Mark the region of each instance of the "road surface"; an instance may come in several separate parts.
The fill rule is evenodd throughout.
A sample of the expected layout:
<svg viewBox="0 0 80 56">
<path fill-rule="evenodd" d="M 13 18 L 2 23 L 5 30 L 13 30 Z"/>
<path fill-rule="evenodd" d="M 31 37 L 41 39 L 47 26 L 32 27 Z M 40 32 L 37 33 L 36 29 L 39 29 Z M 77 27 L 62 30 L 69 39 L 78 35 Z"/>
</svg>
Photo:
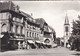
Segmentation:
<svg viewBox="0 0 80 56">
<path fill-rule="evenodd" d="M 80 52 L 79 51 L 77 52 L 77 51 L 71 51 L 68 49 L 63 47 L 58 47 L 58 48 L 50 48 L 50 49 L 30 49 L 30 50 L 14 50 L 14 51 L 6 51 L 6 52 L 0 52 L 0 56 L 80 56 L 80 55 L 78 55 L 78 54 L 80 54 Z M 76 55 L 77 54 L 77 55 Z"/>
</svg>

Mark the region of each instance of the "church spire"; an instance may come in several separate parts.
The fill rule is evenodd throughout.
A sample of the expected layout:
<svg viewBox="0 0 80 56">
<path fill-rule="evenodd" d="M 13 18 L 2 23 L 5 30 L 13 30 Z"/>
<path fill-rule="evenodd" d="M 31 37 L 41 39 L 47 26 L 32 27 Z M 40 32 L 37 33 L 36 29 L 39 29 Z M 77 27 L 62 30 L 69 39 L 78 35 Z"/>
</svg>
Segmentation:
<svg viewBox="0 0 80 56">
<path fill-rule="evenodd" d="M 65 26 L 67 23 L 69 26 L 69 22 L 68 17 L 66 12 L 65 22 Z"/>
<path fill-rule="evenodd" d="M 67 47 L 67 45 L 66 45 L 68 42 L 70 35 L 70 26 L 68 18 L 67 13 L 66 13 L 64 26 L 64 47 Z"/>
</svg>

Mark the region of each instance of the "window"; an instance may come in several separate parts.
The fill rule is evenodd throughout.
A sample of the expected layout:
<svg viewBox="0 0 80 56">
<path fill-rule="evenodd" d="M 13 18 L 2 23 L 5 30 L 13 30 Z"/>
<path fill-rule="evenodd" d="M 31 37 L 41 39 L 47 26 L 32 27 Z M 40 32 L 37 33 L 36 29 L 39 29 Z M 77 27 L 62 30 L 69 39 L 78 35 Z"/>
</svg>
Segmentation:
<svg viewBox="0 0 80 56">
<path fill-rule="evenodd" d="M 68 27 L 67 28 L 66 26 L 65 31 L 68 32 Z"/>
<path fill-rule="evenodd" d="M 43 42 L 48 43 L 50 43 L 50 41 L 51 40 L 47 39 Z"/>
<path fill-rule="evenodd" d="M 22 35 L 23 28 L 22 26 L 21 29 L 21 33 Z"/>
<path fill-rule="evenodd" d="M 68 33 L 65 34 L 68 35 Z"/>
<path fill-rule="evenodd" d="M 13 25 L 11 25 L 11 32 L 13 32 Z"/>
<path fill-rule="evenodd" d="M 48 29 L 48 27 L 46 26 L 44 26 L 44 31 L 47 31 Z"/>
<path fill-rule="evenodd" d="M 27 31 L 27 38 L 29 36 Z"/>
<path fill-rule="evenodd" d="M 24 27 L 22 27 L 22 34 L 24 34 Z"/>
<path fill-rule="evenodd" d="M 18 33 L 18 26 L 16 26 L 16 28 L 15 32 Z"/>
<path fill-rule="evenodd" d="M 30 37 L 30 32 L 28 32 L 28 37 Z"/>
<path fill-rule="evenodd" d="M 36 37 L 36 32 L 35 34 L 35 39 Z"/>
<path fill-rule="evenodd" d="M 13 25 L 13 31 L 15 34 L 15 25 Z"/>
<path fill-rule="evenodd" d="M 6 32 L 7 31 L 7 27 L 5 23 L 3 24 L 2 25 L 1 32 Z"/>
<path fill-rule="evenodd" d="M 27 28 L 30 28 L 30 25 L 28 23 Z"/>
<path fill-rule="evenodd" d="M 23 23 L 23 16 L 21 19 L 21 23 Z"/>
<path fill-rule="evenodd" d="M 16 8 L 14 10 L 17 12 L 19 12 L 19 6 L 18 5 L 14 7 Z"/>
<path fill-rule="evenodd" d="M 18 33 L 20 33 L 20 26 L 18 26 Z"/>
<path fill-rule="evenodd" d="M 7 13 L 0 13 L 0 18 L 3 19 L 8 19 L 9 14 Z"/>
<path fill-rule="evenodd" d="M 34 33 L 32 33 L 32 37 L 34 37 Z"/>
<path fill-rule="evenodd" d="M 33 29 L 35 29 L 35 26 L 33 26 Z"/>
<path fill-rule="evenodd" d="M 25 22 L 25 26 L 27 30 L 27 22 Z"/>
<path fill-rule="evenodd" d="M 13 24 L 10 24 L 10 29 L 9 29 L 12 33 L 13 31 Z"/>
<path fill-rule="evenodd" d="M 38 38 L 38 33 L 37 36 Z"/>
<path fill-rule="evenodd" d="M 30 38 L 31 36 L 31 31 L 30 33 Z"/>
<path fill-rule="evenodd" d="M 21 34 L 24 34 L 24 29 L 25 28 L 21 27 Z"/>
<path fill-rule="evenodd" d="M 20 22 L 20 19 L 18 18 L 15 19 L 17 20 L 15 21 Z"/>
</svg>

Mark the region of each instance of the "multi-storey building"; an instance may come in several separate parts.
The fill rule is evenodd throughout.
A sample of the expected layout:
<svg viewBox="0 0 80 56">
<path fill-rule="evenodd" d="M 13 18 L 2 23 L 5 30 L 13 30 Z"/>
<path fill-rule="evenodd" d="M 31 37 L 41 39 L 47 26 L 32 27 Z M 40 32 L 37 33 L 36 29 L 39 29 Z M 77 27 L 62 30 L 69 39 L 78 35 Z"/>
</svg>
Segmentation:
<svg viewBox="0 0 80 56">
<path fill-rule="evenodd" d="M 39 48 L 43 45 L 41 44 L 45 45 L 44 42 L 44 40 L 43 39 L 48 37 L 51 38 L 51 34 L 50 36 L 51 33 L 48 31 L 48 25 L 45 21 L 44 19 L 37 19 L 39 20 L 35 19 L 29 15 L 30 14 L 24 13 L 25 12 L 19 10 L 19 6 L 14 4 L 13 2 L 0 2 L 0 49 L 20 49 L 24 48 L 28 49 L 33 48 Z"/>
<path fill-rule="evenodd" d="M 26 35 L 25 41 L 26 40 L 27 41 L 29 45 L 26 47 L 30 48 L 28 47 L 35 48 L 36 48 L 35 43 L 36 42 L 40 42 L 41 31 L 39 26 L 40 25 L 36 23 L 36 20 L 31 17 L 29 17 L 29 20 L 28 18 L 27 22 Z"/>
<path fill-rule="evenodd" d="M 19 6 L 15 6 L 12 2 L 3 2 L 5 3 L 1 3 L 1 8 L 0 6 L 1 10 L 0 13 L 0 17 L 1 25 L 0 23 L 1 27 L 0 26 L 1 30 L 1 37 L 2 35 L 1 40 L 1 42 L 2 46 L 1 44 L 3 50 L 6 46 L 6 50 L 8 47 L 17 48 L 18 48 L 19 45 L 24 43 L 25 35 L 25 24 L 26 18 L 21 12 L 20 10 L 19 12 Z"/>
<path fill-rule="evenodd" d="M 35 20 L 39 23 L 42 30 L 41 32 L 43 35 L 43 45 L 50 48 L 51 46 L 52 48 L 53 41 L 54 41 L 56 36 L 55 36 L 54 32 L 55 34 L 55 32 L 52 27 L 49 26 L 43 18 L 39 18 Z M 50 30 L 52 31 L 49 31 Z"/>
<path fill-rule="evenodd" d="M 0 23 L 1 33 L 0 31 L 1 35 L 0 33 L 1 39 L 1 44 L 3 45 L 1 45 L 4 50 L 5 46 L 8 46 L 9 48 L 9 46 L 13 48 L 21 48 L 26 46 L 24 46 L 27 42 L 27 41 L 32 43 L 35 42 L 30 40 L 39 40 L 39 38 L 38 38 L 40 34 L 41 30 L 40 32 L 39 24 L 37 24 L 35 20 L 29 15 L 19 10 L 19 6 L 15 6 L 12 2 L 3 2 L 5 3 L 1 3 L 1 5 L 0 9 L 1 7 L 0 12 Z M 4 40 L 5 39 L 7 40 Z M 29 40 L 31 41 L 28 41 Z"/>
</svg>

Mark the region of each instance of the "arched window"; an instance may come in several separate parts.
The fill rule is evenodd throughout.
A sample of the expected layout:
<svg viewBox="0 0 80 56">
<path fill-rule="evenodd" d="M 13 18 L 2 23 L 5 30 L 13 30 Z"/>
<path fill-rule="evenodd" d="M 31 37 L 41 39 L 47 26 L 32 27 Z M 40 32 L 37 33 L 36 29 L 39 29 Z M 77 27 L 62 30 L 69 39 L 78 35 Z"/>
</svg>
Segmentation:
<svg viewBox="0 0 80 56">
<path fill-rule="evenodd" d="M 3 23 L 1 29 L 2 32 L 6 32 L 7 31 L 7 27 L 5 23 Z"/>
<path fill-rule="evenodd" d="M 43 42 L 48 43 L 50 43 L 50 41 L 51 40 L 47 39 Z"/>
</svg>

